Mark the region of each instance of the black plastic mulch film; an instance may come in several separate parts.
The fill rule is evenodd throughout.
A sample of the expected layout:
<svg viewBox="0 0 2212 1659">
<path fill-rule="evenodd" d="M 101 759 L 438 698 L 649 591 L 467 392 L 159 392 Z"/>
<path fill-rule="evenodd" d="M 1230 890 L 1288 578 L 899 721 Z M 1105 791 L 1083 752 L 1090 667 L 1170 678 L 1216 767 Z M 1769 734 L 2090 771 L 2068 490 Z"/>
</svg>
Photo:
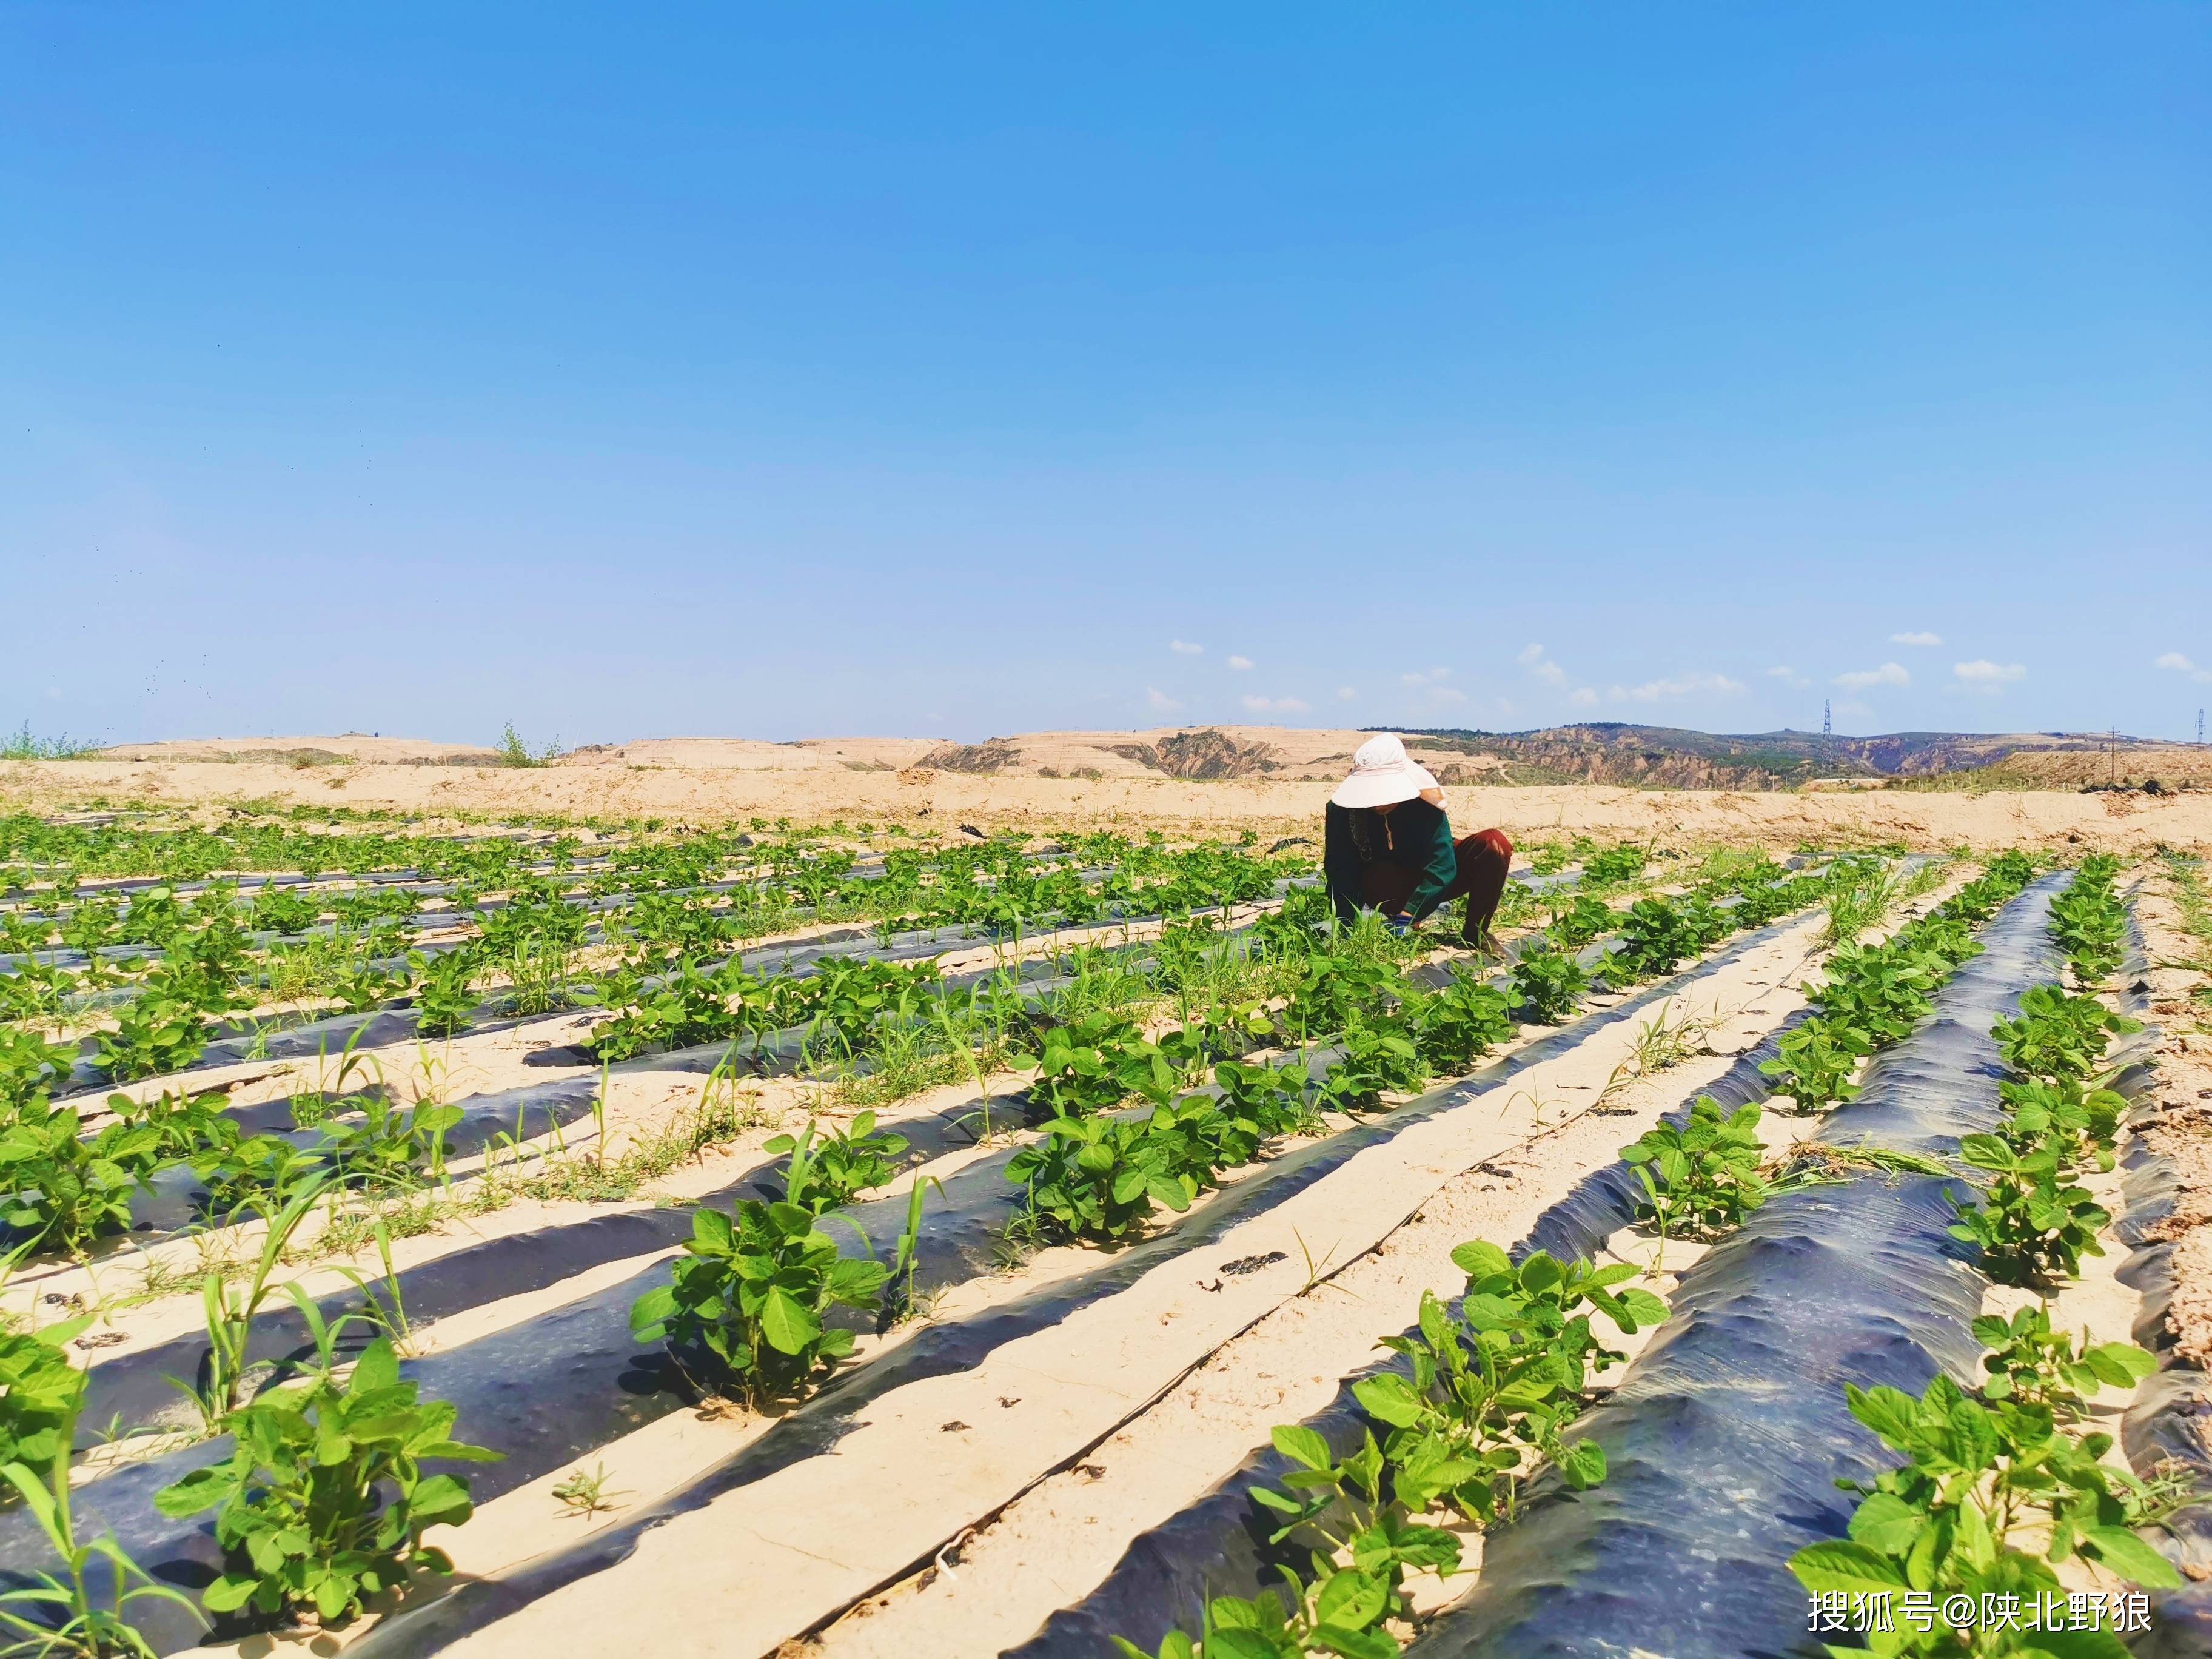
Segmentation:
<svg viewBox="0 0 2212 1659">
<path fill-rule="evenodd" d="M 1684 1275 L 1668 1321 L 1612 1392 L 1570 1431 L 1603 1444 L 1610 1473 L 1602 1486 L 1580 1493 L 1540 1476 L 1517 1522 L 1490 1534 L 1478 1584 L 1430 1623 L 1407 1651 L 1431 1659 L 1619 1659 L 1630 1656 L 1805 1655 L 1806 1595 L 1785 1563 L 1802 1545 L 1842 1535 L 1854 1500 L 1833 1485 L 1838 1475 L 1869 1478 L 1892 1461 L 1877 1439 L 1847 1413 L 1843 1383 L 1887 1384 L 1917 1394 L 1939 1369 L 1964 1382 L 1974 1376 L 1979 1349 L 1970 1331 L 1987 1283 L 1948 1232 L 1943 1178 L 1869 1176 L 1775 1198 Z M 1995 1126 L 2002 1066 L 1989 1029 L 2027 986 L 2057 978 L 2061 963 L 2044 929 L 2060 875 L 2042 878 L 1981 931 L 1984 951 L 1958 969 L 1918 1030 L 1870 1062 L 1861 1097 L 1826 1116 L 1822 1139 L 1934 1154 L 1954 1152 L 1960 1135 Z M 1195 1629 L 1206 1595 L 1252 1595 L 1276 1580 L 1265 1539 L 1276 1524 L 1245 1495 L 1252 1484 L 1277 1484 L 1288 1465 L 1263 1448 L 1197 1504 L 1136 1540 L 1097 1591 L 1052 1619 L 1008 1659 L 1091 1659 L 1111 1652 L 1110 1634 L 1154 1645 L 1171 1628 Z M 1543 1216 L 1516 1250 L 1587 1256 L 1634 1215 L 1630 1179 L 1620 1165 L 1591 1176 Z M 1766 1095 L 1757 1063 L 1776 1052 L 1771 1036 L 1708 1091 L 1728 1107 Z M 1366 1422 L 1346 1388 L 1329 1413 L 1309 1420 L 1340 1452 L 1355 1446 Z"/>
<path fill-rule="evenodd" d="M 2179 1353 L 2166 1316 L 2176 1283 L 2171 1259 L 2175 1244 L 2163 1234 L 2185 1191 L 2173 1164 L 2138 1134 L 2120 1161 L 2126 1176 L 2116 1236 L 2130 1251 L 2115 1277 L 2143 1297 L 2132 1337 L 2158 1354 L 2160 1369 L 2141 1384 L 2119 1429 L 2122 1449 L 2137 1474 L 2183 1474 L 2192 1479 L 2197 1498 L 2166 1522 L 2167 1536 L 2152 1535 L 2191 1580 L 2179 1590 L 2152 1595 L 2153 1629 L 2130 1644 L 2142 1659 L 2212 1659 L 2212 1582 L 2197 1582 L 2192 1573 L 2212 1571 L 2212 1376 Z M 2148 953 L 2131 915 L 2130 955 L 2123 969 L 2130 987 L 2129 1012 L 2140 1016 L 2148 1005 Z M 2158 1100 L 2141 1101 L 2129 1121 L 2132 1127 L 2148 1127 L 2162 1109 Z"/>
</svg>

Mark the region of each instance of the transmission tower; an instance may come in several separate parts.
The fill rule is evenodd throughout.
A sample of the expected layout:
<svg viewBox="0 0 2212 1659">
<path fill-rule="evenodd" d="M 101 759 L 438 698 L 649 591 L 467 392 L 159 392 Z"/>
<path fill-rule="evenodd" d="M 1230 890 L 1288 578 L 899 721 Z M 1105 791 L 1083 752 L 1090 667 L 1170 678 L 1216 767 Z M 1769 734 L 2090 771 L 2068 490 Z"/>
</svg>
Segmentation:
<svg viewBox="0 0 2212 1659">
<path fill-rule="evenodd" d="M 1832 702 L 1824 698 L 1823 728 L 1823 739 L 1831 738 L 1832 734 Z M 2202 732 L 2202 712 L 2200 711 L 2199 726 L 2200 730 L 2200 741 Z"/>
<path fill-rule="evenodd" d="M 2197 741 L 2201 745 L 2205 742 L 2205 720 L 2204 710 L 2201 706 L 2197 717 Z"/>
</svg>

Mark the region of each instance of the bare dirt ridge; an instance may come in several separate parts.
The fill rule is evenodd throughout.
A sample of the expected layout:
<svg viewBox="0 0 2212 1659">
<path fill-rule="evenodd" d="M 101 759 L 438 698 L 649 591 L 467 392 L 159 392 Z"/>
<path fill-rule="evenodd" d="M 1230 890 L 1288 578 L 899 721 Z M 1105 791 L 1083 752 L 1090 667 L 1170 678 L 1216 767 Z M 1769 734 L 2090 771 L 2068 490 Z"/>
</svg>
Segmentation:
<svg viewBox="0 0 2212 1659">
<path fill-rule="evenodd" d="M 1267 742 L 1279 756 L 1277 769 L 1213 779 L 1170 777 L 1094 746 L 1099 733 L 1068 734 L 1100 761 L 1088 776 L 972 773 L 917 766 L 935 745 L 909 740 L 867 740 L 832 746 L 662 740 L 672 749 L 741 747 L 779 757 L 774 762 L 559 765 L 523 769 L 361 761 L 331 768 L 199 759 L 0 763 L 0 808 L 53 811 L 82 807 L 297 805 L 378 809 L 433 817 L 534 816 L 582 820 L 659 819 L 664 823 L 894 822 L 922 830 L 957 826 L 1055 832 L 1101 827 L 1155 828 L 1177 834 L 1313 835 L 1357 733 L 1223 727 L 1224 738 L 1241 745 Z M 1499 827 L 1518 842 L 1584 834 L 1602 839 L 1727 842 L 1786 850 L 1803 842 L 1899 843 L 1913 849 L 2027 846 L 2142 855 L 2161 847 L 2212 853 L 2212 793 L 2091 794 L 2057 790 L 1799 792 L 1658 790 L 1583 785 L 1467 787 L 1462 778 L 1440 769 L 1455 825 Z M 1175 732 L 1128 734 L 1154 744 Z M 1027 761 L 1051 750 L 1024 746 Z"/>
</svg>

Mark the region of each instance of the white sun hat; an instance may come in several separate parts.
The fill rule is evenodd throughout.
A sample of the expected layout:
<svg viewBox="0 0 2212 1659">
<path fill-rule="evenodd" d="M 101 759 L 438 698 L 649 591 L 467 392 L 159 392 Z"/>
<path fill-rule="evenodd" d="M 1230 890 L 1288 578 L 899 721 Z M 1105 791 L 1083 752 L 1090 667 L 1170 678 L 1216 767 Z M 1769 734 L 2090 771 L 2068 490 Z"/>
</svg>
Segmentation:
<svg viewBox="0 0 2212 1659">
<path fill-rule="evenodd" d="M 1354 767 L 1331 799 L 1332 804 L 1349 808 L 1369 808 L 1413 799 L 1425 790 L 1439 787 L 1435 776 L 1408 757 L 1400 737 L 1381 733 L 1361 744 L 1353 756 Z"/>
</svg>

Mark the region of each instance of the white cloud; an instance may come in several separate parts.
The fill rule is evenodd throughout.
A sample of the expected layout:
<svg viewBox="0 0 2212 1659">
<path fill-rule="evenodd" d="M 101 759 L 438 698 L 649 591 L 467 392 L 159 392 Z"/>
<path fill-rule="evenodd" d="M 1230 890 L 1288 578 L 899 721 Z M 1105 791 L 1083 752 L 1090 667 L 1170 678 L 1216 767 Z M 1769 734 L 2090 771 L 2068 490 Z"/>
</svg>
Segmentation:
<svg viewBox="0 0 2212 1659">
<path fill-rule="evenodd" d="M 1183 706 L 1179 701 L 1169 696 L 1156 688 L 1148 687 L 1146 692 L 1146 706 L 1155 712 L 1170 713 L 1180 710 Z"/>
<path fill-rule="evenodd" d="M 1248 710 L 1253 712 L 1303 713 L 1310 710 L 1310 704 L 1295 697 L 1270 698 L 1258 696 L 1245 696 L 1241 698 L 1242 704 Z"/>
<path fill-rule="evenodd" d="M 1681 698 L 1703 693 L 1730 695 L 1741 693 L 1748 688 L 1723 674 L 1692 672 L 1657 679 L 1629 689 L 1616 685 L 1609 689 L 1607 696 L 1614 702 L 1629 701 L 1649 702 Z"/>
<path fill-rule="evenodd" d="M 2004 684 L 2016 682 L 2025 678 L 2027 670 L 2021 664 L 2001 665 L 1986 659 L 1954 664 L 1954 673 L 1965 689 L 1986 695 L 1997 695 Z"/>
<path fill-rule="evenodd" d="M 1347 685 L 1338 688 L 1336 696 L 1342 700 L 1352 700 L 1358 696 L 1356 688 Z"/>
<path fill-rule="evenodd" d="M 1205 647 L 1200 644 L 1177 639 L 1170 641 L 1170 649 L 1177 654 L 1190 655 L 1201 654 Z"/>
<path fill-rule="evenodd" d="M 1813 683 L 1810 679 L 1801 675 L 1792 667 L 1786 665 L 1777 665 L 1765 671 L 1767 677 L 1778 678 L 1793 690 L 1808 690 Z"/>
<path fill-rule="evenodd" d="M 2181 673 L 2197 683 L 2212 683 L 2212 669 L 2198 666 L 2189 656 L 2179 652 L 2167 652 L 2154 659 L 2154 667 Z"/>
<path fill-rule="evenodd" d="M 1832 715 L 1847 719 L 1871 718 L 1873 711 L 1869 705 L 1853 699 L 1847 699 L 1832 704 Z"/>
<path fill-rule="evenodd" d="M 1934 632 L 1923 630 L 1895 633 L 1889 636 L 1891 643 L 1918 647 L 1937 647 L 1943 643 L 1942 637 Z"/>
<path fill-rule="evenodd" d="M 1873 670 L 1848 672 L 1835 677 L 1833 683 L 1847 690 L 1860 690 L 1880 685 L 1904 687 L 1911 684 L 1911 673 L 1903 666 L 1891 660 Z"/>
<path fill-rule="evenodd" d="M 1574 690 L 1569 699 L 1570 705 L 1578 708 L 1595 707 L 1600 700 L 1595 688 L 1585 686 Z"/>
<path fill-rule="evenodd" d="M 62 688 L 57 686 L 48 687 L 46 695 L 46 698 L 51 701 L 59 701 L 63 699 L 64 694 Z"/>
<path fill-rule="evenodd" d="M 1427 688 L 1425 699 L 1431 708 L 1440 708 L 1463 703 L 1467 701 L 1466 694 L 1454 688 L 1432 684 Z"/>
<path fill-rule="evenodd" d="M 1569 678 L 1563 667 L 1545 656 L 1543 645 L 1531 642 L 1517 656 L 1516 660 L 1536 678 L 1553 685 L 1565 686 Z"/>
<path fill-rule="evenodd" d="M 1450 677 L 1452 671 L 1448 667 L 1436 667 L 1427 671 L 1409 672 L 1401 676 L 1401 683 L 1406 686 L 1418 688 L 1439 684 Z"/>
<path fill-rule="evenodd" d="M 1226 665 L 1231 670 L 1241 672 L 1250 670 L 1255 665 L 1252 660 L 1241 655 L 1231 655 L 1226 660 Z"/>
</svg>

